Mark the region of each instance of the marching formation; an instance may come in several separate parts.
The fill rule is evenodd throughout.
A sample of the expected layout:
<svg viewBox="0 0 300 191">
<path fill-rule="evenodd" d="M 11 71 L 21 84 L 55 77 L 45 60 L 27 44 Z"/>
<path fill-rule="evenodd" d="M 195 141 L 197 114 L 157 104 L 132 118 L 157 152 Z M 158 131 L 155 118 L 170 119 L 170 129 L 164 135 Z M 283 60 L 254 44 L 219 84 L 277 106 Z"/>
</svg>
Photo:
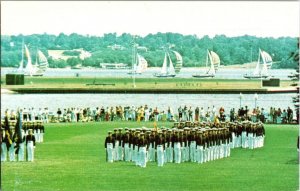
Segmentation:
<svg viewBox="0 0 300 191">
<path fill-rule="evenodd" d="M 167 163 L 172 163 L 193 162 L 201 164 L 207 162 L 231 156 L 230 155 L 231 149 L 240 147 L 252 149 L 264 146 L 264 140 L 265 132 L 263 124 L 259 122 L 255 123 L 249 121 L 245 121 L 242 123 L 234 122 L 218 123 L 194 122 L 187 121 L 185 122 L 176 122 L 172 128 L 149 129 L 145 127 L 133 129 L 134 128 L 125 128 L 125 133 L 122 128 L 118 128 L 114 129 L 114 132 L 109 131 L 105 141 L 106 161 L 111 163 L 115 161 L 133 161 L 137 166 L 146 167 L 146 162 L 157 162 L 158 166 L 162 166 Z"/>
<path fill-rule="evenodd" d="M 34 161 L 34 150 L 37 143 L 43 142 L 44 132 L 45 134 L 45 129 L 42 121 L 37 120 L 33 122 L 31 121 L 26 121 L 22 122 L 22 112 L 20 112 L 16 120 L 8 120 L 8 116 L 6 116 L 4 121 L 1 122 L 1 162 L 12 161 L 10 162 L 17 161 Z"/>
</svg>

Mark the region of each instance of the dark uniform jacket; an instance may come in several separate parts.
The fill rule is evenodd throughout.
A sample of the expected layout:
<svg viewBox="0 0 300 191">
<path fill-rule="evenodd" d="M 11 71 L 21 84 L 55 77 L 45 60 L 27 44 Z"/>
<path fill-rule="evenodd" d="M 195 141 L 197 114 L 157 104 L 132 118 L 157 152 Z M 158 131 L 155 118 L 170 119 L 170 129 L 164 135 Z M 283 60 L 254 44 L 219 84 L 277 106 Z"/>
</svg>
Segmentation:
<svg viewBox="0 0 300 191">
<path fill-rule="evenodd" d="M 33 145 L 35 146 L 35 136 L 33 135 L 27 135 L 26 138 L 26 145 L 27 145 L 29 141 L 33 141 Z"/>
<path fill-rule="evenodd" d="M 164 143 L 165 143 L 163 137 L 157 136 L 155 140 L 155 149 L 156 147 L 156 150 L 158 145 L 162 145 L 164 149 L 164 145 L 165 147 Z"/>
<path fill-rule="evenodd" d="M 122 147 L 124 148 L 125 143 L 128 143 L 130 148 L 131 145 L 130 138 L 130 135 L 128 134 L 124 134 L 122 137 Z"/>
<path fill-rule="evenodd" d="M 181 139 L 179 135 L 174 135 L 172 138 L 172 146 L 174 149 L 174 144 L 177 142 L 179 142 L 182 147 Z"/>
<path fill-rule="evenodd" d="M 110 143 L 114 144 L 113 145 L 113 149 L 115 146 L 115 142 L 114 137 L 110 136 L 107 136 L 105 140 L 105 148 L 107 148 L 107 144 Z"/>
</svg>

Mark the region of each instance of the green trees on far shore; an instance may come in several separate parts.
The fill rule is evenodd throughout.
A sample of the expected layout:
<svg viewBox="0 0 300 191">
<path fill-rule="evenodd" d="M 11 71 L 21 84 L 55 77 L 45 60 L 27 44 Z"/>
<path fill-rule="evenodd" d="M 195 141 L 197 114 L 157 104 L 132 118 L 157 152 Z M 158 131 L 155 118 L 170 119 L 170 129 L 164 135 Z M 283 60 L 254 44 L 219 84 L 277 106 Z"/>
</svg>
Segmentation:
<svg viewBox="0 0 300 191">
<path fill-rule="evenodd" d="M 258 49 L 260 48 L 270 54 L 275 62 L 272 67 L 277 68 L 295 68 L 295 63 L 288 59 L 289 53 L 295 51 L 295 46 L 297 43 L 297 38 L 289 37 L 271 38 L 262 38 L 253 36 L 227 37 L 224 35 L 217 35 L 212 38 L 206 35 L 200 38 L 195 35 L 184 35 L 176 33 L 159 33 L 155 34 L 149 34 L 144 37 L 139 37 L 134 41 L 139 45 L 138 52 L 145 57 L 150 67 L 158 67 L 162 65 L 164 53 L 163 47 L 172 46 L 172 50 L 177 50 L 183 57 L 183 63 L 184 67 L 190 67 L 205 66 L 206 54 L 207 49 L 215 51 L 220 57 L 222 65 L 242 64 L 256 61 L 258 57 Z M 82 35 L 74 33 L 67 35 L 63 33 L 57 35 L 43 34 L 1 36 L 1 67 L 17 67 L 21 59 L 21 47 L 23 41 L 30 48 L 32 59 L 35 59 L 37 49 L 39 49 L 47 56 L 50 67 L 63 67 L 76 65 L 75 63 L 87 66 L 99 67 L 99 63 L 124 63 L 131 64 L 132 57 L 131 52 L 132 42 L 132 38 L 131 34 L 125 33 L 119 36 L 115 33 L 108 33 L 100 37 L 96 36 Z M 64 54 L 70 56 L 74 56 L 74 58 L 66 60 L 56 60 L 48 56 L 48 50 L 65 50 Z M 92 53 L 92 56 L 84 60 L 80 60 L 77 52 L 72 50 L 81 48 Z M 175 62 L 175 55 L 170 55 Z"/>
</svg>

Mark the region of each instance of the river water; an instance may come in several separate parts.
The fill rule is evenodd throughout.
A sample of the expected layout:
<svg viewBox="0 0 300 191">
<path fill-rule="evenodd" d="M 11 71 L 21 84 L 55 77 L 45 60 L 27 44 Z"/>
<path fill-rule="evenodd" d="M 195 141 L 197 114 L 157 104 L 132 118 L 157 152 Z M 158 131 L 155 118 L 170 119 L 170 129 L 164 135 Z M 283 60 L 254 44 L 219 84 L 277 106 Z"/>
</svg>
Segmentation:
<svg viewBox="0 0 300 191">
<path fill-rule="evenodd" d="M 151 107 L 157 107 L 161 110 L 167 110 L 169 105 L 174 111 L 180 106 L 188 105 L 194 108 L 197 106 L 205 108 L 214 106 L 218 108 L 222 106 L 229 111 L 230 108 L 239 108 L 240 104 L 243 106 L 247 105 L 249 108 L 253 108 L 255 105 L 266 108 L 273 107 L 287 108 L 288 106 L 294 108 L 292 101 L 292 97 L 295 96 L 295 93 L 286 93 L 282 94 L 259 94 L 255 104 L 254 94 L 244 94 L 240 100 L 240 94 L 153 94 L 1 94 L 1 109 L 2 113 L 7 108 L 11 109 L 34 107 L 35 109 L 48 107 L 50 111 L 56 111 L 57 108 L 84 107 L 89 107 L 94 108 L 103 106 L 107 107 L 114 106 L 131 106 L 133 105 L 137 107 L 146 104 Z M 74 76 L 78 73 L 80 76 L 101 77 L 117 77 L 115 78 L 129 77 L 128 70 L 87 69 L 50 69 L 46 71 L 45 76 Z M 234 69 L 224 68 L 220 68 L 215 78 L 224 79 L 243 79 L 243 74 L 249 72 L 249 69 L 245 68 Z M 281 79 L 288 79 L 288 75 L 294 70 L 272 69 L 269 74 Z M 183 68 L 178 77 L 188 78 L 196 72 L 204 72 L 204 69 L 187 68 Z M 159 72 L 160 68 L 151 68 L 141 75 L 136 75 L 137 78 L 144 77 L 153 77 L 154 72 Z M 1 68 L 1 75 L 4 75 L 12 70 L 12 68 Z"/>
</svg>

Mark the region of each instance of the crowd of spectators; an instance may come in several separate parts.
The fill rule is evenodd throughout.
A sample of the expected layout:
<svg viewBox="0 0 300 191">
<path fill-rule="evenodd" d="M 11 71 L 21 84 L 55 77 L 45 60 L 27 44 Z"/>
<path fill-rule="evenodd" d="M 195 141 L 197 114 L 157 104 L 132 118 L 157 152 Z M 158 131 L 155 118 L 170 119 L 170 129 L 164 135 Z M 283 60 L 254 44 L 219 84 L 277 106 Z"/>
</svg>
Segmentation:
<svg viewBox="0 0 300 191">
<path fill-rule="evenodd" d="M 150 107 L 147 105 L 142 106 L 127 106 L 103 107 L 89 108 L 91 107 L 83 108 L 59 108 L 55 111 L 49 111 L 48 108 L 41 108 L 37 109 L 33 108 L 23 108 L 23 121 L 31 121 L 40 120 L 45 123 L 54 122 L 83 122 L 94 121 L 98 122 L 103 121 L 169 121 L 173 122 L 178 121 L 205 121 L 209 122 L 222 121 L 241 121 L 248 120 L 254 122 L 260 121 L 264 123 L 284 124 L 285 123 L 296 123 L 299 119 L 293 116 L 300 116 L 298 114 L 294 115 L 293 110 L 289 107 L 285 109 L 272 107 L 268 109 L 258 107 L 250 109 L 246 106 L 237 109 L 233 108 L 227 110 L 223 107 L 217 108 L 215 106 L 206 108 L 202 107 L 181 106 L 175 110 L 168 106 L 165 110 L 157 107 Z M 16 110 L 7 110 L 10 120 L 16 120 Z"/>
</svg>

